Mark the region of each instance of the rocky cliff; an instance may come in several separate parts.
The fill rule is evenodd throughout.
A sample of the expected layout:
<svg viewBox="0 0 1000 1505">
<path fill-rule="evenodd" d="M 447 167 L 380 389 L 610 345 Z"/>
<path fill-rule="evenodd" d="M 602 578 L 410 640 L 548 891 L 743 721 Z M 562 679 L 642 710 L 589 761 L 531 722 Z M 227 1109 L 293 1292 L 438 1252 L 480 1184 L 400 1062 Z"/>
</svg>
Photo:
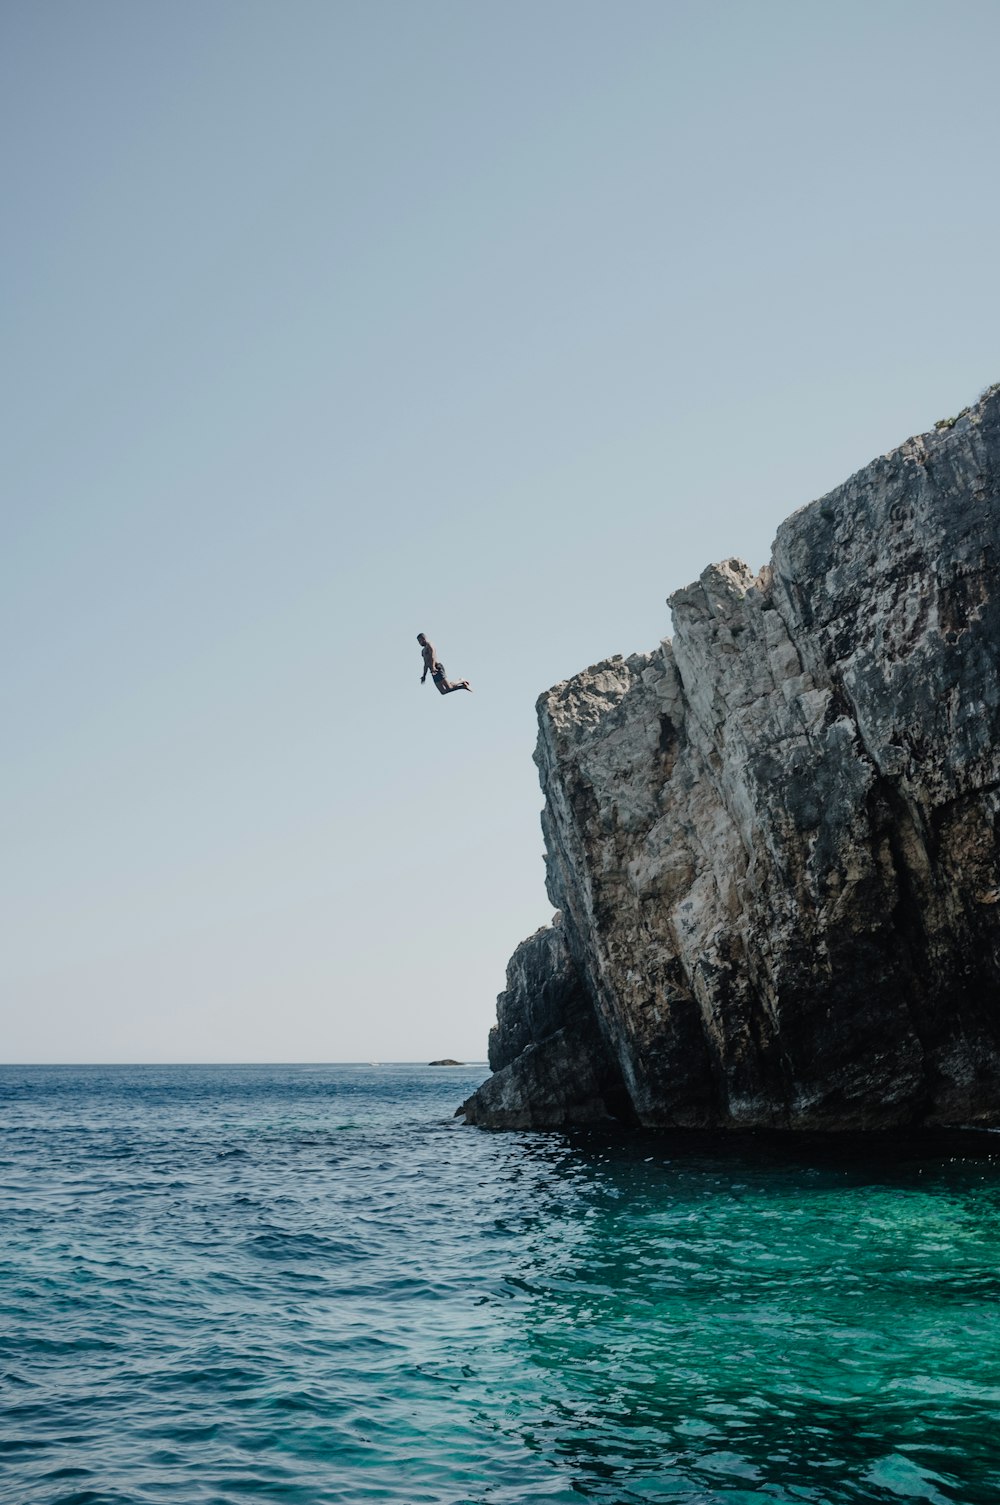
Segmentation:
<svg viewBox="0 0 1000 1505">
<path fill-rule="evenodd" d="M 770 563 L 755 577 L 739 559 L 718 564 L 671 598 L 675 635 L 652 653 L 600 663 L 540 696 L 537 760 L 543 792 L 547 887 L 557 920 L 522 944 L 511 961 L 489 1046 L 493 1077 L 463 1106 L 468 1121 L 500 1127 L 552 1126 L 610 1116 L 652 1126 L 844 1129 L 1000 1121 L 1000 392 L 997 387 L 975 407 L 878 460 L 782 524 Z"/>
</svg>

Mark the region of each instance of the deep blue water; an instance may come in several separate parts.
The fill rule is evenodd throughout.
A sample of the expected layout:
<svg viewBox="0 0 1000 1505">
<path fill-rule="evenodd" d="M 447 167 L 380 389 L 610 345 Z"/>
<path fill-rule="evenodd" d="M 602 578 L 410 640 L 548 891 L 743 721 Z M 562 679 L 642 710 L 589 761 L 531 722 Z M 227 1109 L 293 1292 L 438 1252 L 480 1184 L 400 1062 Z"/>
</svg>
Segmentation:
<svg viewBox="0 0 1000 1505">
<path fill-rule="evenodd" d="M 491 1134 L 455 1123 L 452 1109 L 484 1075 L 481 1067 L 0 1068 L 0 1497 L 5 1505 L 174 1502 L 396 1502 L 400 1505 L 666 1501 L 718 1505 L 916 1501 L 995 1505 L 1000 1496 L 1000 1167 L 989 1135 L 905 1145 L 727 1143 L 603 1134 Z"/>
</svg>

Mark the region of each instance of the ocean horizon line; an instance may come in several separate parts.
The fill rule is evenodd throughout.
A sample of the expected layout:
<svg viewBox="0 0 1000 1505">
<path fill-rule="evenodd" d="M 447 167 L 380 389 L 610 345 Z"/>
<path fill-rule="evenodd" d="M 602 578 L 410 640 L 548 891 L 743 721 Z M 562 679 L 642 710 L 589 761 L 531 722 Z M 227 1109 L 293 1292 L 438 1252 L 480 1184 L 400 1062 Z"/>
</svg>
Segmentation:
<svg viewBox="0 0 1000 1505">
<path fill-rule="evenodd" d="M 370 1058 L 346 1060 L 172 1060 L 168 1061 L 146 1060 L 127 1060 L 29 1061 L 11 1060 L 0 1062 L 0 1069 L 23 1067 L 46 1069 L 75 1069 L 83 1067 L 115 1067 L 130 1068 L 145 1067 L 161 1069 L 256 1067 L 296 1067 L 311 1068 L 331 1066 L 374 1067 L 398 1066 L 419 1067 L 438 1065 L 440 1061 L 429 1061 L 422 1058 L 414 1059 L 377 1060 Z M 489 1066 L 486 1059 L 456 1060 L 455 1066 Z"/>
</svg>

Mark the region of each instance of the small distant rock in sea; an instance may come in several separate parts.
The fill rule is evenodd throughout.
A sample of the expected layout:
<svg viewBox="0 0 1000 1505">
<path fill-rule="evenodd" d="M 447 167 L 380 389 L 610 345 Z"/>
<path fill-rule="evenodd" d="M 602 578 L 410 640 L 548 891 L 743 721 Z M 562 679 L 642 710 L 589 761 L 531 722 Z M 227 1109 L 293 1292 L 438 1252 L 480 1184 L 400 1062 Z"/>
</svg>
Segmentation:
<svg viewBox="0 0 1000 1505">
<path fill-rule="evenodd" d="M 463 1066 L 465 1063 L 449 1058 L 434 1060 L 427 1064 L 431 1066 Z"/>
</svg>

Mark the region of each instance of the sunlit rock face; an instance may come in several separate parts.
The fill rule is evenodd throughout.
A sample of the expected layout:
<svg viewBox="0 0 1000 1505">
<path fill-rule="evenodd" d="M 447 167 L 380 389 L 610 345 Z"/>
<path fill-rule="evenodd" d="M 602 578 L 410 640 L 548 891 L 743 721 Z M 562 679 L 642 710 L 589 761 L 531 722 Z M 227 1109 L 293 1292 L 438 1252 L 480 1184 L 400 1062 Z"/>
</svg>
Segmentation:
<svg viewBox="0 0 1000 1505">
<path fill-rule="evenodd" d="M 537 759 L 543 791 L 548 894 L 560 918 L 515 952 L 491 1045 L 492 1079 L 464 1106 L 468 1120 L 497 1126 L 558 1125 L 608 1115 L 651 1126 L 865 1129 L 924 1123 L 1000 1123 L 1000 395 L 993 391 L 951 425 L 906 443 L 782 524 L 770 564 L 756 576 L 738 559 L 716 565 L 671 598 L 675 636 L 652 653 L 599 663 L 540 697 Z"/>
</svg>

